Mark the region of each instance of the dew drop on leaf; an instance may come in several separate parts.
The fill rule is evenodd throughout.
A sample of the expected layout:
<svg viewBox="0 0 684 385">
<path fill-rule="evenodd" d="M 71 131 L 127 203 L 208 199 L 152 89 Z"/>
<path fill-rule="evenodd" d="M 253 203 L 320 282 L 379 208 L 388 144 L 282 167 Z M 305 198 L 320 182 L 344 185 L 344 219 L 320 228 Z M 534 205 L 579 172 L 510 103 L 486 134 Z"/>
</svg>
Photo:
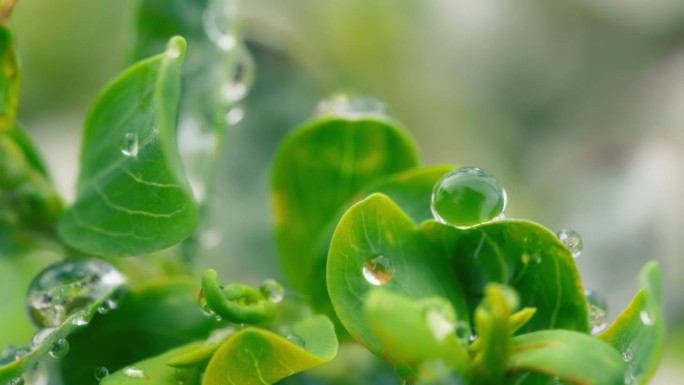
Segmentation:
<svg viewBox="0 0 684 385">
<path fill-rule="evenodd" d="M 213 315 L 214 313 L 212 309 L 209 306 L 206 300 L 203 289 L 201 289 L 198 298 L 198 300 L 200 307 L 205 314 L 209 315 Z"/>
<path fill-rule="evenodd" d="M 106 367 L 100 366 L 102 367 L 97 367 L 94 371 L 94 377 L 97 381 L 101 381 L 102 380 L 109 375 L 109 371 Z"/>
<path fill-rule="evenodd" d="M 276 281 L 272 279 L 268 279 L 261 284 L 260 289 L 261 293 L 270 301 L 274 303 L 278 303 L 282 301 L 284 297 L 284 290 L 283 285 Z"/>
<path fill-rule="evenodd" d="M 225 51 L 229 51 L 235 48 L 238 42 L 237 37 L 237 7 L 234 1 L 218 0 L 210 0 L 210 4 L 206 9 L 203 16 L 203 24 L 205 32 L 212 42 L 219 48 Z"/>
<path fill-rule="evenodd" d="M 569 229 L 563 229 L 556 233 L 557 238 L 564 244 L 575 258 L 581 255 L 583 248 L 583 240 L 579 233 L 573 230 Z"/>
<path fill-rule="evenodd" d="M 237 125 L 244 118 L 245 114 L 244 108 L 238 105 L 231 108 L 229 110 L 226 114 L 226 123 L 231 126 Z"/>
<path fill-rule="evenodd" d="M 602 295 L 594 291 L 588 290 L 585 292 L 588 308 L 589 323 L 591 330 L 591 334 L 594 335 L 601 333 L 606 328 L 608 313 L 606 301 Z"/>
<path fill-rule="evenodd" d="M 221 95 L 227 104 L 232 104 L 241 100 L 248 94 L 254 82 L 255 70 L 255 66 L 254 61 L 249 51 L 246 47 L 242 46 L 236 51 L 235 63 L 229 72 L 228 77 L 221 86 Z"/>
<path fill-rule="evenodd" d="M 349 119 L 357 119 L 370 116 L 375 117 L 387 117 L 386 106 L 378 100 L 368 96 L 358 95 L 352 95 L 340 93 L 319 102 L 316 108 L 316 116 L 337 116 Z"/>
<path fill-rule="evenodd" d="M 49 352 L 50 355 L 55 358 L 61 358 L 67 355 L 69 351 L 69 343 L 65 338 L 61 338 L 55 342 L 51 348 Z"/>
<path fill-rule="evenodd" d="M 9 381 L 9 385 L 24 385 L 25 383 L 25 381 L 23 377 L 15 377 Z"/>
<path fill-rule="evenodd" d="M 622 352 L 622 357 L 624 362 L 629 363 L 633 360 L 633 353 L 631 348 L 627 348 L 626 350 Z"/>
<path fill-rule="evenodd" d="M 507 202 L 506 193 L 499 181 L 489 173 L 477 168 L 463 167 L 452 171 L 444 175 L 434 186 L 431 199 L 431 207 L 434 218 L 439 222 L 459 228 L 467 228 L 501 218 L 504 214 Z"/>
<path fill-rule="evenodd" d="M 394 268 L 389 259 L 382 255 L 378 255 L 368 259 L 363 263 L 362 271 L 364 278 L 370 283 L 377 286 L 386 284 L 391 281 L 394 275 Z"/>
<path fill-rule="evenodd" d="M 39 327 L 54 327 L 63 323 L 66 317 L 79 311 L 83 313 L 74 323 L 78 325 L 87 323 L 86 313 L 83 309 L 105 296 L 110 295 L 126 282 L 124 276 L 108 263 L 99 260 L 92 259 L 88 260 L 64 260 L 49 266 L 38 275 L 31 284 L 27 296 L 27 305 L 29 313 L 34 323 Z"/>
<path fill-rule="evenodd" d="M 31 351 L 27 348 L 19 348 L 14 351 L 14 360 L 17 360 L 29 353 Z"/>
<path fill-rule="evenodd" d="M 302 348 L 306 348 L 306 344 L 303 338 L 295 334 L 290 333 L 285 338 L 294 344 Z"/>
<path fill-rule="evenodd" d="M 135 157 L 138 155 L 139 147 L 139 139 L 137 133 L 127 133 L 122 137 L 120 145 L 120 149 L 123 154 L 128 157 Z"/>
<path fill-rule="evenodd" d="M 117 305 L 115 301 L 111 299 L 107 299 L 99 306 L 97 310 L 99 314 L 106 314 L 115 309 L 116 309 Z"/>
<path fill-rule="evenodd" d="M 641 310 L 640 314 L 640 318 L 643 324 L 647 326 L 652 326 L 654 322 L 652 317 L 650 315 L 647 310 Z"/>
<path fill-rule="evenodd" d="M 125 367 L 123 371 L 124 375 L 131 378 L 138 378 L 142 379 L 147 377 L 143 370 L 140 369 L 135 367 Z"/>
<path fill-rule="evenodd" d="M 31 349 L 35 349 L 37 347 L 42 344 L 43 341 L 55 331 L 55 328 L 44 328 L 39 330 L 34 334 L 34 335 L 31 341 Z"/>
</svg>

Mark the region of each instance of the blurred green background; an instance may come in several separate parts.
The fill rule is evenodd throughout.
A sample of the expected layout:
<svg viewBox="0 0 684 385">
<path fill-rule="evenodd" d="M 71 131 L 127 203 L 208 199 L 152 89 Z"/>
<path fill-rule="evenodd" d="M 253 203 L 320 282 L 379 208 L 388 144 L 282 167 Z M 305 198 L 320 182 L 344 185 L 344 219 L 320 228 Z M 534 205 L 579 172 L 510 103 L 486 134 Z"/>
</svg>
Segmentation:
<svg viewBox="0 0 684 385">
<path fill-rule="evenodd" d="M 258 69 L 254 88 L 244 102 L 246 116 L 227 136 L 213 212 L 212 233 L 201 264 L 220 268 L 226 277 L 256 284 L 268 276 L 281 277 L 275 256 L 269 194 L 270 168 L 276 146 L 287 132 L 310 116 L 318 101 L 339 90 L 371 95 L 385 102 L 390 113 L 399 119 L 417 141 L 425 164 L 445 163 L 478 166 L 496 175 L 507 189 L 509 200 L 508 216 L 529 218 L 554 229 L 571 228 L 584 235 L 584 253 L 577 260 L 585 285 L 606 295 L 613 319 L 637 292 L 636 275 L 646 260 L 657 259 L 664 269 L 666 310 L 670 332 L 665 358 L 654 384 L 678 384 L 684 374 L 684 230 L 684 3 L 680 0 L 423 0 L 419 1 L 359 0 L 251 0 L 241 2 L 243 28 Z M 73 200 L 81 126 L 89 105 L 101 87 L 124 67 L 131 44 L 135 1 L 22 0 L 15 13 L 14 22 L 22 61 L 23 81 L 20 117 L 42 148 L 61 193 Z M 16 291 L 16 282 L 4 280 L 0 285 Z M 12 275 L 3 265 L 1 275 Z"/>
</svg>

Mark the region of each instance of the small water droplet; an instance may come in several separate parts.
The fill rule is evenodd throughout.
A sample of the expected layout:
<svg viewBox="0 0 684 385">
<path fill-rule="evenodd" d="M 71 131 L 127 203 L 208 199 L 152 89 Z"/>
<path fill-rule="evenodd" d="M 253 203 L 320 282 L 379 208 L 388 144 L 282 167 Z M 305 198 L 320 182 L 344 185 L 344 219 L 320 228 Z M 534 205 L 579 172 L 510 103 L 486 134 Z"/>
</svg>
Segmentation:
<svg viewBox="0 0 684 385">
<path fill-rule="evenodd" d="M 588 290 L 585 293 L 588 306 L 588 313 L 590 326 L 592 335 L 598 334 L 604 331 L 607 325 L 607 321 L 608 313 L 607 304 L 603 296 L 594 291 Z"/>
<path fill-rule="evenodd" d="M 24 385 L 25 383 L 25 381 L 23 377 L 16 377 L 12 379 L 11 379 L 9 383 L 9 385 Z"/>
<path fill-rule="evenodd" d="M 81 311 L 81 316 L 74 320 L 74 324 L 79 325 L 87 323 L 87 311 L 83 309 L 105 296 L 111 295 L 126 282 L 124 276 L 107 263 L 99 260 L 91 259 L 89 260 L 64 260 L 49 266 L 38 275 L 31 284 L 27 296 L 27 305 L 31 318 L 38 327 L 56 327 L 63 323 L 67 316 Z"/>
<path fill-rule="evenodd" d="M 473 333 L 469 338 L 469 342 L 472 343 L 476 340 L 477 340 L 478 336 L 477 334 Z"/>
<path fill-rule="evenodd" d="M 244 108 L 240 106 L 235 106 L 231 108 L 230 108 L 228 112 L 226 114 L 226 123 L 231 126 L 237 125 L 244 118 L 245 114 Z"/>
<path fill-rule="evenodd" d="M 55 328 L 44 328 L 39 330 L 34 334 L 34 335 L 31 342 L 31 349 L 35 349 L 37 347 L 42 344 L 43 341 L 55 331 Z"/>
<path fill-rule="evenodd" d="M 72 324 L 78 326 L 84 326 L 88 324 L 90 322 L 89 321 L 86 317 L 86 312 L 82 311 L 81 313 L 72 320 Z"/>
<path fill-rule="evenodd" d="M 362 269 L 363 275 L 366 280 L 373 285 L 384 285 L 391 281 L 394 275 L 394 268 L 389 259 L 382 255 L 378 255 L 368 259 L 364 263 Z"/>
<path fill-rule="evenodd" d="M 138 155 L 139 147 L 139 142 L 138 135 L 134 133 L 127 133 L 121 138 L 120 148 L 121 152 L 126 156 L 131 157 L 135 157 Z"/>
<path fill-rule="evenodd" d="M 166 54 L 171 58 L 176 58 L 180 57 L 180 51 L 177 47 L 173 46 L 175 47 L 169 47 L 171 48 L 167 49 Z"/>
<path fill-rule="evenodd" d="M 201 289 L 198 298 L 198 300 L 200 307 L 205 314 L 210 316 L 214 314 L 213 310 L 210 308 L 206 300 L 203 289 Z"/>
<path fill-rule="evenodd" d="M 448 319 L 440 312 L 434 309 L 429 309 L 426 313 L 426 320 L 427 324 L 434 336 L 438 341 L 443 341 L 446 337 L 448 335 L 454 332 L 455 324 Z"/>
<path fill-rule="evenodd" d="M 102 367 L 97 367 L 94 371 L 94 377 L 97 381 L 101 381 L 106 377 L 109 375 L 109 371 L 106 367 L 100 366 Z"/>
<path fill-rule="evenodd" d="M 61 358 L 67 355 L 70 347 L 68 342 L 65 338 L 61 338 L 54 343 L 49 352 L 50 355 L 55 358 Z"/>
<path fill-rule="evenodd" d="M 629 363 L 633 360 L 633 353 L 631 348 L 627 348 L 626 350 L 622 352 L 622 357 L 624 362 Z"/>
<path fill-rule="evenodd" d="M 378 100 L 368 96 L 360 95 L 352 95 L 340 93 L 319 102 L 316 108 L 316 116 L 338 116 L 347 119 L 358 119 L 366 117 L 376 117 L 387 118 L 386 106 Z"/>
<path fill-rule="evenodd" d="M 306 348 L 306 344 L 303 338 L 295 334 L 290 333 L 285 338 L 294 344 L 302 348 Z"/>
<path fill-rule="evenodd" d="M 640 314 L 640 318 L 643 324 L 647 326 L 652 326 L 654 323 L 653 319 L 647 311 L 647 310 L 643 309 L 645 310 L 641 310 Z"/>
<path fill-rule="evenodd" d="M 255 75 L 255 66 L 254 61 L 247 47 L 241 46 L 236 53 L 235 63 L 229 72 L 229 77 L 225 80 L 221 86 L 221 94 L 224 100 L 229 104 L 233 104 L 243 99 L 249 92 L 253 84 Z"/>
<path fill-rule="evenodd" d="M 467 228 L 501 218 L 504 214 L 507 202 L 506 193 L 498 180 L 490 174 L 478 168 L 463 167 L 445 174 L 434 186 L 431 199 L 431 208 L 436 221 L 459 228 Z"/>
<path fill-rule="evenodd" d="M 123 371 L 124 375 L 131 378 L 138 378 L 143 379 L 141 378 L 146 378 L 146 375 L 143 370 L 140 369 L 135 367 L 125 367 Z"/>
<path fill-rule="evenodd" d="M 14 355 L 14 360 L 17 360 L 23 357 L 29 353 L 30 351 L 30 349 L 26 348 L 19 348 L 15 350 Z"/>
<path fill-rule="evenodd" d="M 215 317 L 214 317 L 217 322 L 221 322 L 222 321 L 222 317 L 219 315 L 215 315 Z"/>
<path fill-rule="evenodd" d="M 569 229 L 562 229 L 556 233 L 557 238 L 564 244 L 575 258 L 581 255 L 583 248 L 583 240 L 579 233 L 573 230 Z"/>
<path fill-rule="evenodd" d="M 260 289 L 261 293 L 270 301 L 274 303 L 278 303 L 282 301 L 284 297 L 284 290 L 283 285 L 276 281 L 272 279 L 268 279 L 261 284 Z"/>
<path fill-rule="evenodd" d="M 107 299 L 99 306 L 97 310 L 99 314 L 106 314 L 115 309 L 116 309 L 117 305 L 116 302 L 110 299 Z"/>
<path fill-rule="evenodd" d="M 472 336 L 471 328 L 470 327 L 466 322 L 462 321 L 457 321 L 456 324 L 455 331 L 456 335 L 463 344 L 467 344 Z"/>
<path fill-rule="evenodd" d="M 238 29 L 237 18 L 237 11 L 236 2 L 232 1 L 218 0 L 211 0 L 203 15 L 203 23 L 205 32 L 210 39 L 216 46 L 222 50 L 227 51 L 234 49 L 238 45 L 237 33 Z"/>
</svg>

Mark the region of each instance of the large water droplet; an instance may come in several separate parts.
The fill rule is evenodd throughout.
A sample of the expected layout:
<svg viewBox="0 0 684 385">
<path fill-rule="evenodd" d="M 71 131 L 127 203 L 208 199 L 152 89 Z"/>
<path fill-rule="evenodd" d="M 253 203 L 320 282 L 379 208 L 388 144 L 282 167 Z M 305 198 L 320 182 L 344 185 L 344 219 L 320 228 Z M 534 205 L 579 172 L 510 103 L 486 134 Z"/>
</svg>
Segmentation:
<svg viewBox="0 0 684 385">
<path fill-rule="evenodd" d="M 352 95 L 341 93 L 332 96 L 318 103 L 316 110 L 316 116 L 339 116 L 348 119 L 357 119 L 367 117 L 380 117 L 387 118 L 386 106 L 381 102 L 369 96 L 357 95 Z"/>
<path fill-rule="evenodd" d="M 426 320 L 427 324 L 434 336 L 438 341 L 443 341 L 446 337 L 448 335 L 454 332 L 455 324 L 446 317 L 440 312 L 434 309 L 429 309 L 426 313 Z"/>
<path fill-rule="evenodd" d="M 573 230 L 569 229 L 563 229 L 556 233 L 557 237 L 568 249 L 575 258 L 581 255 L 583 248 L 583 240 L 579 233 Z"/>
<path fill-rule="evenodd" d="M 370 283 L 377 286 L 386 284 L 391 281 L 394 275 L 394 268 L 389 259 L 382 255 L 378 255 L 368 259 L 363 263 L 362 271 L 364 278 Z"/>
<path fill-rule="evenodd" d="M 272 279 L 268 279 L 261 284 L 260 289 L 261 293 L 270 301 L 274 303 L 278 303 L 282 301 L 284 297 L 284 289 L 282 285 L 278 282 Z"/>
<path fill-rule="evenodd" d="M 37 276 L 32 283 L 27 294 L 27 304 L 30 315 L 35 324 L 40 327 L 54 327 L 63 323 L 66 317 L 88 306 L 105 296 L 112 294 L 126 282 L 124 276 L 106 262 L 92 259 L 90 260 L 65 260 L 54 264 L 48 267 Z M 84 316 L 83 322 L 87 322 Z"/>
<path fill-rule="evenodd" d="M 644 309 L 645 310 L 641 310 L 640 314 L 640 318 L 643 324 L 647 326 L 651 326 L 654 324 L 654 320 L 653 319 L 648 312 L 648 311 Z"/>
<path fill-rule="evenodd" d="M 228 104 L 232 104 L 243 99 L 247 95 L 253 84 L 255 75 L 255 66 L 254 61 L 247 47 L 241 46 L 236 53 L 235 63 L 229 72 L 229 76 L 221 86 L 221 94 L 223 98 Z"/>
<path fill-rule="evenodd" d="M 477 168 L 463 167 L 446 174 L 436 183 L 432 193 L 431 206 L 435 219 L 442 223 L 459 228 L 466 228 L 497 219 L 503 216 L 507 202 L 506 192 L 497 179 L 488 173 Z"/>
<path fill-rule="evenodd" d="M 131 157 L 135 157 L 138 155 L 139 147 L 139 139 L 137 133 L 127 133 L 121 138 L 120 148 L 121 152 L 126 156 Z"/>
<path fill-rule="evenodd" d="M 109 371 L 106 367 L 100 366 L 102 367 L 97 367 L 94 371 L 94 376 L 97 381 L 101 381 L 106 377 L 109 375 Z"/>
<path fill-rule="evenodd" d="M 306 346 L 305 340 L 301 337 L 296 334 L 289 333 L 285 338 L 294 344 L 302 348 L 305 348 Z"/>
<path fill-rule="evenodd" d="M 131 378 L 138 378 L 143 379 L 147 377 L 143 370 L 135 367 L 125 367 L 123 371 L 124 375 Z"/>
<path fill-rule="evenodd" d="M 31 349 L 34 349 L 42 344 L 42 342 L 56 330 L 56 328 L 45 328 L 38 330 L 34 335 L 31 342 Z"/>
<path fill-rule="evenodd" d="M 217 0 L 211 0 L 209 6 L 207 7 L 203 16 L 203 23 L 205 32 L 212 42 L 225 52 L 235 48 L 238 42 L 237 35 L 238 28 L 237 21 L 237 9 L 235 1 Z"/>
<path fill-rule="evenodd" d="M 55 358 L 61 358 L 67 355 L 70 347 L 68 342 L 65 338 L 61 338 L 54 343 L 49 352 L 50 355 Z"/>
<path fill-rule="evenodd" d="M 604 331 L 607 325 L 607 319 L 608 315 L 607 304 L 603 296 L 596 292 L 595 291 L 587 290 L 585 294 L 588 305 L 588 310 L 589 322 L 592 334 L 595 335 Z"/>
</svg>

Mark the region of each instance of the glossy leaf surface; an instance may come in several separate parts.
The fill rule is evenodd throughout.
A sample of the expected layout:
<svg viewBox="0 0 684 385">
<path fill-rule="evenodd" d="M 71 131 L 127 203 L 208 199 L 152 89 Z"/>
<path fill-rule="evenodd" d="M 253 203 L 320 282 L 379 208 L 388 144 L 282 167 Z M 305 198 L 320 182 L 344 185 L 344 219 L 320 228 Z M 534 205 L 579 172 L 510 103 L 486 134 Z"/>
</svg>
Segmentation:
<svg viewBox="0 0 684 385">
<path fill-rule="evenodd" d="M 344 211 L 365 185 L 381 177 L 412 168 L 417 162 L 415 149 L 403 131 L 392 121 L 375 117 L 347 118 L 334 116 L 318 118 L 299 128 L 287 137 L 280 147 L 276 157 L 273 178 L 273 198 L 277 240 L 283 270 L 292 285 L 310 296 L 319 305 L 328 303 L 325 281 L 325 259 L 331 234 L 337 221 Z"/>
<path fill-rule="evenodd" d="M 662 278 L 660 269 L 655 262 L 651 262 L 642 269 L 639 279 L 642 288 L 636 295 L 630 304 L 599 338 L 609 343 L 622 354 L 623 359 L 627 362 L 628 370 L 626 379 L 629 381 L 628 385 L 641 384 L 646 384 L 653 375 L 659 363 L 662 354 L 664 339 L 664 316 L 662 310 Z"/>
<path fill-rule="evenodd" d="M 364 304 L 364 310 L 370 329 L 384 348 L 384 357 L 393 363 L 400 372 L 410 373 L 409 377 L 419 370 L 420 365 L 431 360 L 440 360 L 446 365 L 459 373 L 462 378 L 468 378 L 470 374 L 470 358 L 465 347 L 458 338 L 455 331 L 457 320 L 453 308 L 449 302 L 443 299 L 436 297 L 419 300 L 412 300 L 380 288 L 374 288 L 369 293 Z"/>
<path fill-rule="evenodd" d="M 176 144 L 176 124 L 177 106 L 180 94 L 180 72 L 185 50 L 185 41 L 180 38 L 172 38 L 165 53 L 140 62 L 130 68 L 111 83 L 99 97 L 87 119 L 81 155 L 81 170 L 78 181 L 77 200 L 61 219 L 59 225 L 60 234 L 67 243 L 82 251 L 96 255 L 113 256 L 136 255 L 160 250 L 179 242 L 191 234 L 197 222 L 197 210 L 183 171 Z"/>
<path fill-rule="evenodd" d="M 530 372 L 542 373 L 551 376 L 559 377 L 563 383 L 577 385 L 623 385 L 626 366 L 619 353 L 608 344 L 598 339 L 583 333 L 564 330 L 548 330 L 516 336 L 513 340 L 512 354 L 508 367 L 509 373 Z"/>
<path fill-rule="evenodd" d="M 178 278 L 165 278 L 145 283 L 134 288 L 121 299 L 116 309 L 107 314 L 95 317 L 84 331 L 70 336 L 71 351 L 62 361 L 62 376 L 64 384 L 85 385 L 92 383 L 94 369 L 103 366 L 113 372 L 125 366 L 164 352 L 169 349 L 197 340 L 206 338 L 212 329 L 219 326 L 215 320 L 202 312 L 197 301 L 200 286 L 194 279 Z"/>
<path fill-rule="evenodd" d="M 336 356 L 338 346 L 332 322 L 324 316 L 318 315 L 303 320 L 294 325 L 288 338 L 263 329 L 249 327 L 237 333 L 228 339 L 216 352 L 208 364 L 202 383 L 204 385 L 251 385 L 272 384 L 285 377 L 315 367 L 331 360 Z"/>
<path fill-rule="evenodd" d="M 589 332 L 586 300 L 577 269 L 570 251 L 559 241 L 551 231 L 540 225 L 526 220 L 508 219 L 487 223 L 465 231 L 434 222 L 424 223 L 423 231 L 433 243 L 440 246 L 451 260 L 452 265 L 466 291 L 470 307 L 474 308 L 482 298 L 486 285 L 490 282 L 504 284 L 513 288 L 520 294 L 520 307 L 533 307 L 537 309 L 535 316 L 524 326 L 520 329 L 520 333 L 548 329 L 566 329 Z"/>
<path fill-rule="evenodd" d="M 327 269 L 328 288 L 333 305 L 341 321 L 353 337 L 368 347 L 374 353 L 384 357 L 386 349 L 371 330 L 363 314 L 363 303 L 368 292 L 373 288 L 380 285 L 387 290 L 410 299 L 418 300 L 431 297 L 441 297 L 447 299 L 454 307 L 458 319 L 468 323 L 469 319 L 463 291 L 458 280 L 449 268 L 441 249 L 435 247 L 423 235 L 418 227 L 385 195 L 373 194 L 348 210 L 338 224 L 331 243 Z"/>
<path fill-rule="evenodd" d="M 184 368 L 180 369 L 167 365 L 168 360 L 174 357 L 182 354 L 193 348 L 192 344 L 174 349 L 157 356 L 126 366 L 104 378 L 100 383 L 102 385 L 169 385 L 173 384 L 192 385 L 198 385 L 200 382 L 200 371 L 196 368 Z"/>
</svg>

